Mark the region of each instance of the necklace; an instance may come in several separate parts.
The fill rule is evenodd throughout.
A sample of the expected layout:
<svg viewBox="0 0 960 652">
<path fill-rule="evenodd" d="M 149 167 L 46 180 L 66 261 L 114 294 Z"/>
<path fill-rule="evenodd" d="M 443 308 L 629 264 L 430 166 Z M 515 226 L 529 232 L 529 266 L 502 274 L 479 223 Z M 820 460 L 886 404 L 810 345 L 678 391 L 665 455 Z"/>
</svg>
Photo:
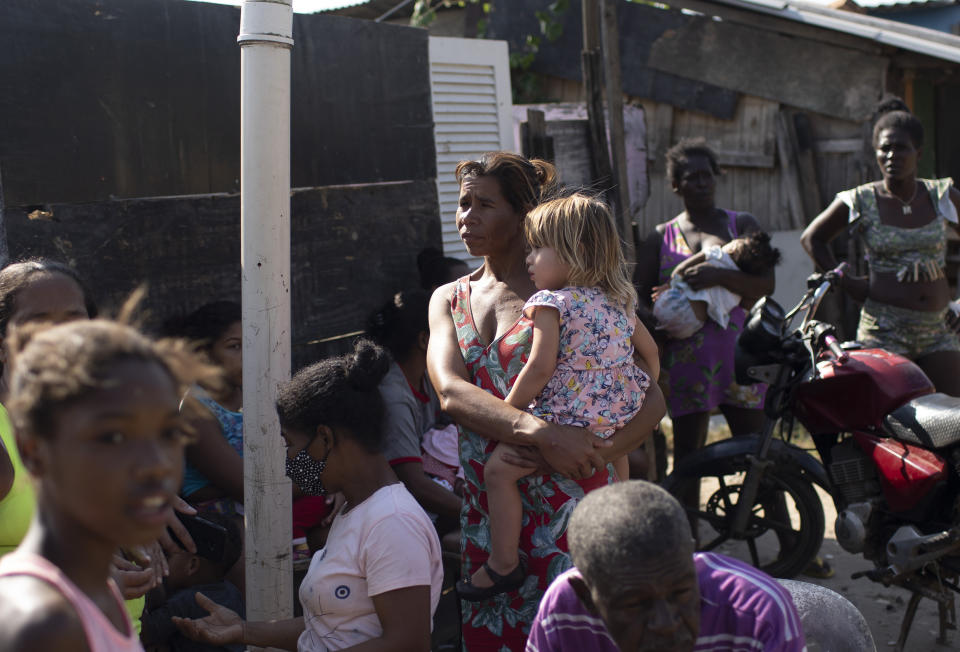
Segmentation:
<svg viewBox="0 0 960 652">
<path fill-rule="evenodd" d="M 915 184 L 914 192 L 909 201 L 902 200 L 896 193 L 895 195 L 884 180 L 883 185 L 892 198 L 896 199 L 901 205 L 903 215 L 908 215 L 912 214 L 912 209 L 911 205 L 918 195 L 920 184 L 917 180 Z"/>
</svg>

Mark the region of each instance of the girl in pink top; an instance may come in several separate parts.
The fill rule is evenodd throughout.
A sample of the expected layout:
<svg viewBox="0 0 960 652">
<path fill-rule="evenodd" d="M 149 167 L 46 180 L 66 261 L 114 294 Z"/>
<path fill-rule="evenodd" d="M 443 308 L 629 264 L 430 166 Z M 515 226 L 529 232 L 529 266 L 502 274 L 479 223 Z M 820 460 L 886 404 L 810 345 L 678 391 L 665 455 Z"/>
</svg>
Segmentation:
<svg viewBox="0 0 960 652">
<path fill-rule="evenodd" d="M 34 335 L 14 360 L 8 407 L 17 435 L 19 451 L 35 483 L 38 508 L 22 545 L 0 561 L 0 649 L 10 651 L 62 651 L 119 652 L 142 649 L 113 580 L 109 577 L 111 561 L 118 547 L 152 543 L 164 532 L 182 475 L 185 438 L 179 406 L 181 396 L 196 379 L 197 363 L 182 347 L 153 342 L 127 326 L 101 320 L 62 324 Z"/>
<path fill-rule="evenodd" d="M 504 400 L 520 409 L 530 407 L 533 414 L 547 421 L 590 429 L 600 441 L 609 438 L 641 410 L 647 390 L 660 371 L 656 343 L 635 314 L 637 296 L 627 273 L 621 243 L 609 208 L 600 200 L 580 193 L 542 203 L 529 212 L 523 225 L 528 245 L 532 248 L 526 260 L 532 280 L 539 290 L 525 303 L 523 314 L 533 321 L 533 340 L 530 356 Z M 517 465 L 517 449 L 501 441 L 484 467 L 489 513 L 491 557 L 468 580 L 457 583 L 460 598 L 477 602 L 520 587 L 526 579 L 517 548 L 522 529 L 522 501 L 517 482 L 535 469 Z M 626 455 L 613 462 L 619 479 L 629 476 Z"/>
</svg>

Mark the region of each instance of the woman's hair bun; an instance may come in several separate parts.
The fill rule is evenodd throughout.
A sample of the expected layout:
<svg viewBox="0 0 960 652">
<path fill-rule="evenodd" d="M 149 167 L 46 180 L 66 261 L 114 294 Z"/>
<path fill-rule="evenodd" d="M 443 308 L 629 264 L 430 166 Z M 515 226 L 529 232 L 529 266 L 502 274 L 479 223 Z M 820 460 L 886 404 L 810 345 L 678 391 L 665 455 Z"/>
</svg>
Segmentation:
<svg viewBox="0 0 960 652">
<path fill-rule="evenodd" d="M 878 103 L 875 110 L 874 119 L 878 118 L 884 114 L 897 111 L 902 112 L 911 113 L 910 109 L 902 99 L 894 95 L 887 95 Z"/>
<path fill-rule="evenodd" d="M 365 334 L 375 344 L 386 348 L 396 361 L 405 361 L 417 344 L 418 338 L 422 332 L 429 332 L 428 320 L 430 295 L 423 289 L 414 289 L 397 293 L 367 318 Z"/>
<path fill-rule="evenodd" d="M 530 162 L 534 167 L 536 178 L 541 188 L 541 194 L 546 193 L 550 193 L 554 191 L 554 187 L 557 183 L 557 171 L 555 166 L 548 161 L 541 159 L 531 159 Z"/>
<path fill-rule="evenodd" d="M 386 350 L 367 338 L 361 338 L 356 341 L 353 353 L 347 357 L 345 372 L 347 380 L 357 389 L 361 391 L 367 391 L 377 388 L 389 369 L 390 363 L 390 358 Z"/>
<path fill-rule="evenodd" d="M 874 123 L 872 143 L 877 146 L 881 132 L 887 129 L 899 129 L 905 131 L 909 136 L 914 146 L 919 148 L 923 145 L 924 137 L 923 126 L 920 121 L 910 110 L 900 97 L 892 95 L 886 95 L 877 106 L 873 117 Z"/>
</svg>

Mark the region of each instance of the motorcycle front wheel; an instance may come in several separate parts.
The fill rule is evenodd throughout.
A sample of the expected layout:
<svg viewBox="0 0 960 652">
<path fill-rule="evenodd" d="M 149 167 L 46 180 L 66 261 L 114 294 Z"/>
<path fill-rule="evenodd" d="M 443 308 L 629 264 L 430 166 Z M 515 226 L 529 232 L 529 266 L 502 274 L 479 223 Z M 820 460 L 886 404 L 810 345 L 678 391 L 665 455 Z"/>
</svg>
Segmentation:
<svg viewBox="0 0 960 652">
<path fill-rule="evenodd" d="M 812 483 L 779 464 L 764 472 L 745 530 L 737 535 L 733 531 L 732 524 L 748 465 L 745 455 L 738 456 L 704 462 L 693 468 L 680 468 L 664 480 L 664 487 L 684 504 L 697 544 L 697 550 L 717 552 L 739 559 L 756 567 L 775 577 L 790 578 L 796 576 L 816 557 L 823 539 L 825 527 L 823 507 Z"/>
</svg>

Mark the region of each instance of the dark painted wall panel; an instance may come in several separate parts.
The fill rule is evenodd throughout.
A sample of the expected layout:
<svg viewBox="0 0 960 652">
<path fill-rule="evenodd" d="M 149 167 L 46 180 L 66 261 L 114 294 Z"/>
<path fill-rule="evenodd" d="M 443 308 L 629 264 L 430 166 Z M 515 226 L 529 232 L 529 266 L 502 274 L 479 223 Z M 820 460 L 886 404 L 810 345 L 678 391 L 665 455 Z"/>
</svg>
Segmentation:
<svg viewBox="0 0 960 652">
<path fill-rule="evenodd" d="M 428 34 L 426 30 L 335 16 L 296 14 L 294 23 L 292 143 L 292 182 L 294 187 L 395 180 L 436 178 L 436 166 L 428 55 Z"/>
<path fill-rule="evenodd" d="M 25 208 L 8 209 L 6 219 L 12 257 L 43 256 L 64 260 L 77 268 L 109 314 L 141 283 L 148 283 L 148 325 L 156 325 L 171 315 L 185 312 L 213 299 L 240 299 L 240 201 L 236 195 L 114 201 L 50 206 L 51 219 L 30 219 Z M 382 184 L 315 188 L 296 192 L 291 197 L 291 229 L 292 329 L 294 366 L 298 366 L 344 348 L 346 340 L 317 345 L 310 342 L 362 329 L 367 314 L 397 291 L 418 286 L 416 254 L 424 246 L 440 246 L 435 182 L 426 180 Z"/>
<path fill-rule="evenodd" d="M 179 0 L 3 0 L 0 4 L 0 136 L 0 164 L 7 206 L 236 191 L 239 186 L 240 124 L 240 49 L 236 42 L 240 12 L 238 8 Z M 322 15 L 295 15 L 292 63 L 292 183 L 299 187 L 432 178 L 435 173 L 427 57 L 427 33 L 423 30 Z"/>
<path fill-rule="evenodd" d="M 698 111 L 725 119 L 733 118 L 739 96 L 737 92 L 715 85 L 652 69 L 647 65 L 652 43 L 666 31 L 679 29 L 687 19 L 679 11 L 659 9 L 645 5 L 620 2 L 618 6 L 620 33 L 620 48 L 623 90 L 626 94 L 670 104 L 678 108 Z M 573 80 L 581 80 L 582 22 L 582 8 L 579 0 L 572 0 L 562 16 L 562 33 L 556 41 L 550 42 L 543 38 L 538 55 L 532 67 L 533 71 Z M 540 35 L 539 24 L 534 12 L 546 9 L 552 0 L 499 0 L 491 11 L 487 37 L 508 40 L 512 52 L 521 51 L 527 35 Z"/>
</svg>

